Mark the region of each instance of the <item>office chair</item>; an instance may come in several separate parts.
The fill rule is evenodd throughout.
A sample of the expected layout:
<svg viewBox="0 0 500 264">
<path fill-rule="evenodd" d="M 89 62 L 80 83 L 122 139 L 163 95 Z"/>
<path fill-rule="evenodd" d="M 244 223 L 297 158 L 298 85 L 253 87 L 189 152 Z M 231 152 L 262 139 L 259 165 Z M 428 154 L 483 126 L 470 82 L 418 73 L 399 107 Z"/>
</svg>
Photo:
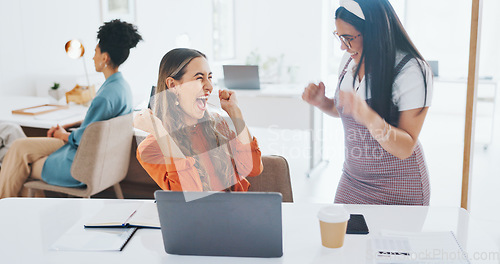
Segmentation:
<svg viewBox="0 0 500 264">
<path fill-rule="evenodd" d="M 126 176 L 129 165 L 133 134 L 132 121 L 132 114 L 130 114 L 103 121 L 95 122 L 87 126 L 84 132 L 74 159 L 71 169 L 71 173 L 74 178 L 79 181 L 86 184 L 86 187 L 78 188 L 64 187 L 51 185 L 39 180 L 31 181 L 24 184 L 28 191 L 28 196 L 33 197 L 36 190 L 44 190 L 63 193 L 73 196 L 89 198 L 93 195 L 113 186 L 118 199 L 123 199 L 123 194 L 119 184 Z"/>
<path fill-rule="evenodd" d="M 251 184 L 248 191 L 261 192 L 280 192 L 283 198 L 283 202 L 293 202 L 293 196 L 290 175 L 288 162 L 284 157 L 275 155 L 268 156 L 262 156 L 263 167 L 263 171 L 260 175 L 253 177 L 248 177 L 246 178 Z"/>
</svg>

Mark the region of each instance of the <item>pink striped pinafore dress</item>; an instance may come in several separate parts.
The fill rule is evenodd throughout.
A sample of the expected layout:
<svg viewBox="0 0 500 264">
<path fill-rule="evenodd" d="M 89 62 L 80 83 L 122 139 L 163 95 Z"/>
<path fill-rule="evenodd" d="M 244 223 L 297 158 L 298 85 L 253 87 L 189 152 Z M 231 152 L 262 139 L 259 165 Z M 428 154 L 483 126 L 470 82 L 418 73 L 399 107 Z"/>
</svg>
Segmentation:
<svg viewBox="0 0 500 264">
<path fill-rule="evenodd" d="M 335 203 L 352 204 L 422 205 L 429 205 L 430 193 L 430 187 L 428 177 L 428 172 L 420 142 L 418 142 L 412 154 L 409 158 L 402 160 L 385 151 L 374 138 L 366 127 L 355 121 L 352 117 L 345 115 L 337 108 L 344 127 L 345 147 L 345 161 L 343 167 L 343 172 L 336 192 Z M 341 83 L 351 60 L 350 57 L 340 76 L 334 99 L 335 105 Z M 396 76 L 403 67 L 412 57 L 406 56 L 396 67 Z"/>
</svg>

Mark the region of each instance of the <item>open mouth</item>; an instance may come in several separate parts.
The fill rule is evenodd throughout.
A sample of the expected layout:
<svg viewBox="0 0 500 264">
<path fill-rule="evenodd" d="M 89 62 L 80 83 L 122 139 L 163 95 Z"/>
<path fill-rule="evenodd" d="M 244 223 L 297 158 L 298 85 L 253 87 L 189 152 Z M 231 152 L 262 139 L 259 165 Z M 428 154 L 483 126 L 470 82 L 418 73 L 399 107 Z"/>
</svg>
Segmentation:
<svg viewBox="0 0 500 264">
<path fill-rule="evenodd" d="M 354 53 L 350 53 L 351 58 L 352 57 L 356 57 L 354 56 L 358 55 L 358 52 L 352 52 Z"/>
<path fill-rule="evenodd" d="M 205 111 L 206 110 L 206 106 L 208 98 L 208 95 L 204 95 L 204 96 L 197 97 L 196 100 L 196 105 L 201 111 Z"/>
</svg>

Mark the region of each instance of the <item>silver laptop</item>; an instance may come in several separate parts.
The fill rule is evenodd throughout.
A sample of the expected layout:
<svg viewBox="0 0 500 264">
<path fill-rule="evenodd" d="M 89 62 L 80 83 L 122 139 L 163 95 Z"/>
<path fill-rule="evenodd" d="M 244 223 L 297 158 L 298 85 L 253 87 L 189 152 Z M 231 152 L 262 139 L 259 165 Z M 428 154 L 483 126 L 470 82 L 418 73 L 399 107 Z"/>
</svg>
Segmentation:
<svg viewBox="0 0 500 264">
<path fill-rule="evenodd" d="M 259 69 L 257 65 L 223 65 L 224 79 L 224 84 L 226 88 L 231 89 L 260 89 Z"/>
<path fill-rule="evenodd" d="M 165 251 L 170 254 L 189 255 L 216 256 L 259 257 L 282 257 L 282 224 L 281 209 L 282 197 L 280 193 L 238 192 L 186 192 L 156 191 L 155 193 Z M 185 202 L 187 197 L 190 202 Z"/>
</svg>

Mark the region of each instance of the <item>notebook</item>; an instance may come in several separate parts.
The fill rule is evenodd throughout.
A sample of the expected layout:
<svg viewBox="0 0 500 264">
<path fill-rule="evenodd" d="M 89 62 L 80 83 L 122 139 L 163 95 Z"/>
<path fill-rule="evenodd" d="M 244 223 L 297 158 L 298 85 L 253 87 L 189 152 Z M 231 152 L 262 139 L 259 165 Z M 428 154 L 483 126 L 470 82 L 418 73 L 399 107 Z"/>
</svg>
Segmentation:
<svg viewBox="0 0 500 264">
<path fill-rule="evenodd" d="M 257 65 L 223 65 L 224 80 L 224 84 L 226 88 L 231 89 L 260 89 L 259 69 Z"/>
<path fill-rule="evenodd" d="M 100 211 L 84 224 L 85 228 L 121 227 L 159 228 L 160 226 L 156 205 L 153 201 L 147 201 L 136 203 L 110 203 L 105 205 Z"/>
<path fill-rule="evenodd" d="M 421 263 L 458 264 L 470 264 L 467 255 L 456 238 L 453 232 L 449 231 L 443 232 L 421 232 L 417 233 L 407 232 L 397 232 L 385 231 L 379 236 L 375 236 L 371 238 L 374 257 L 374 263 L 389 263 L 393 264 L 400 263 Z"/>
<path fill-rule="evenodd" d="M 155 191 L 155 198 L 157 203 L 165 251 L 170 254 L 187 255 L 216 256 L 261 257 L 279 257 L 283 256 L 282 245 L 282 226 L 281 207 L 282 197 L 280 193 L 236 192 L 229 193 L 223 192 L 185 192 Z"/>
</svg>

